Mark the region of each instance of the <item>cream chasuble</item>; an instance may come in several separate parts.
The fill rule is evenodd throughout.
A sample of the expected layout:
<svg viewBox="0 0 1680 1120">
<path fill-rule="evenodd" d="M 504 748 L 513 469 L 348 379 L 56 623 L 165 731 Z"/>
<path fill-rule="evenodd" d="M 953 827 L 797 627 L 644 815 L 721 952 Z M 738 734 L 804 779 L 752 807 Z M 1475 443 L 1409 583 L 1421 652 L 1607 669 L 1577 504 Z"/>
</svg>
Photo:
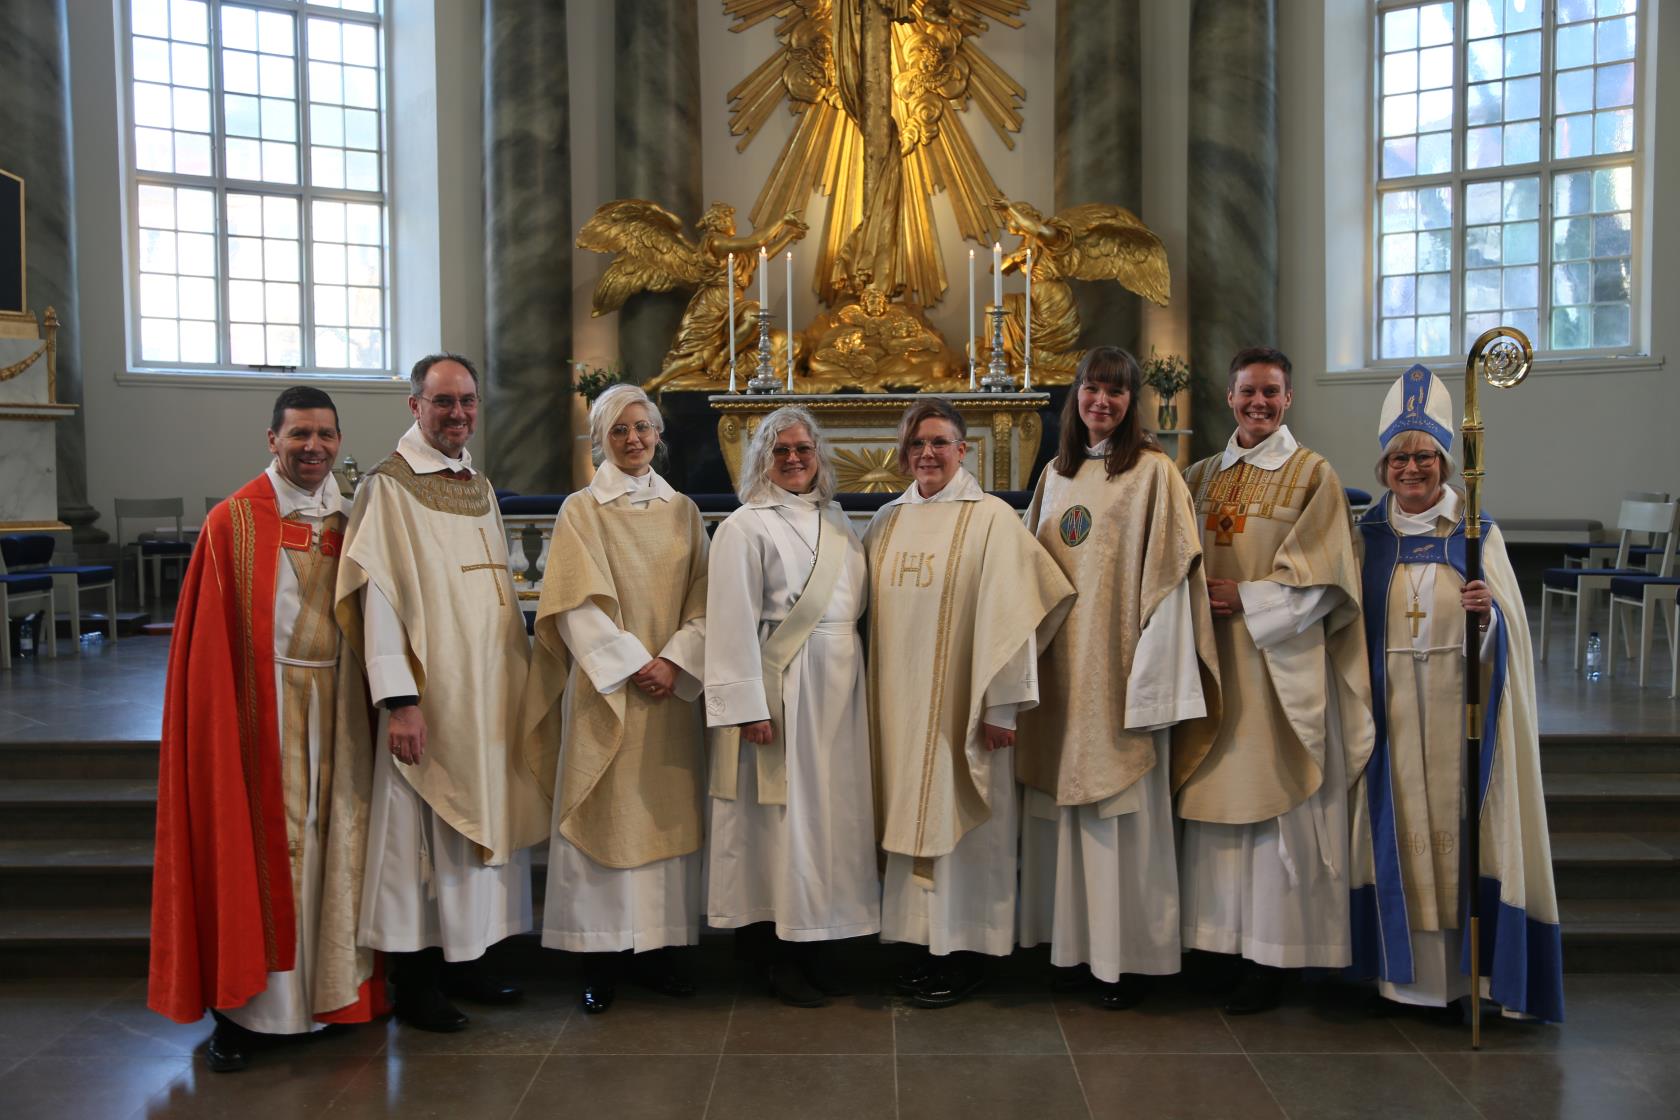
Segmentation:
<svg viewBox="0 0 1680 1120">
<path fill-rule="evenodd" d="M 336 613 L 348 647 L 365 665 L 373 701 L 418 694 L 429 733 L 425 753 L 417 765 L 397 764 L 385 746 L 389 713 L 381 709 L 378 722 L 367 883 L 362 902 L 363 943 L 395 953 L 439 945 L 448 960 L 474 959 L 491 944 L 530 927 L 529 847 L 545 835 L 545 805 L 526 768 L 519 718 L 530 648 L 507 566 L 505 535 L 490 484 L 482 474 L 459 480 L 443 472 L 470 469 L 470 454 L 451 461 L 425 442 L 416 425 L 404 434 L 395 453 L 370 472 L 357 493 L 339 573 Z"/>
<path fill-rule="evenodd" d="M 557 517 L 536 623 L 537 644 L 525 716 L 527 725 L 541 725 L 533 767 L 554 793 L 543 945 L 568 951 L 643 951 L 696 941 L 701 910 L 702 724 L 697 703 L 704 671 L 706 540 L 698 509 L 654 472 L 631 478 L 608 462 L 600 465 L 589 488 L 570 495 Z M 657 655 L 679 666 L 675 697 L 651 699 L 629 679 Z"/>
<path fill-rule="evenodd" d="M 1464 909 L 1461 838 L 1464 808 L 1464 649 L 1466 617 L 1461 601 L 1463 550 L 1462 500 L 1448 487 L 1434 507 L 1408 516 L 1388 494 L 1363 520 L 1368 633 L 1383 647 L 1378 748 L 1353 794 L 1353 902 L 1355 963 L 1361 975 L 1375 976 L 1385 997 L 1401 1002 L 1440 1006 L 1469 992 L 1461 920 Z M 1485 518 L 1481 568 L 1498 610 L 1481 637 L 1482 691 L 1494 731 L 1485 734 L 1480 884 L 1484 901 L 1483 994 L 1518 1012 L 1554 1021 L 1562 1019 L 1561 940 L 1541 782 L 1531 649 L 1524 605 L 1497 526 Z M 1381 601 L 1386 618 L 1371 615 Z"/>
<path fill-rule="evenodd" d="M 322 532 L 344 532 L 343 498 L 330 477 L 313 494 L 293 485 L 272 465 L 266 470 L 281 520 L 305 523 L 311 529 L 309 550 L 283 548 L 276 575 L 273 615 L 275 692 L 282 759 L 282 785 L 292 857 L 293 887 L 298 934 L 296 967 L 290 971 L 269 973 L 265 990 L 240 1007 L 222 1010 L 225 1016 L 248 1029 L 268 1034 L 298 1034 L 321 1029 L 325 1024 L 314 1021 L 313 988 L 316 978 L 317 928 L 322 910 L 324 869 L 320 837 L 323 764 L 334 735 L 340 636 L 332 611 L 338 549 L 322 552 Z M 360 866 L 355 884 L 335 882 L 332 895 L 359 894 Z M 327 897 L 328 906 L 354 905 L 354 898 Z M 334 1010 L 348 1002 L 338 995 L 324 1010 Z M 365 833 L 366 805 L 360 807 Z"/>
<path fill-rule="evenodd" d="M 1169 728 L 1183 720 L 1218 719 L 1218 673 L 1212 622 L 1200 559 L 1200 538 L 1185 485 L 1167 456 L 1146 451 L 1128 472 L 1109 480 L 1101 444 L 1069 479 L 1048 465 L 1040 477 L 1026 523 L 1079 592 L 1067 620 L 1039 660 L 1041 703 L 1022 717 L 1016 752 L 1017 774 L 1027 787 L 1022 821 L 1021 944 L 1051 943 L 1051 962 L 1062 967 L 1088 963 L 1099 980 L 1114 982 L 1122 972 L 1168 974 L 1179 970 L 1180 933 L 1171 790 L 1193 771 L 1198 759 L 1184 751 L 1169 764 Z"/>
<path fill-rule="evenodd" d="M 876 855 L 865 667 L 858 625 L 868 586 L 865 552 L 836 503 L 821 511 L 804 496 L 774 488 L 731 514 L 715 531 L 710 553 L 707 613 L 707 718 L 712 727 L 713 773 L 707 865 L 707 922 L 716 929 L 773 921 L 782 940 L 811 941 L 867 935 L 880 930 L 880 886 Z M 836 549 L 838 570 L 823 601 L 807 605 L 819 614 L 779 675 L 780 703 L 774 715 L 768 702 L 762 651 L 799 602 L 811 594 L 818 553 Z M 771 718 L 777 738 L 760 747 L 718 730 Z M 780 796 L 768 796 L 764 784 L 766 755 L 779 764 Z"/>
<path fill-rule="evenodd" d="M 1037 704 L 1036 650 L 1055 633 L 1071 604 L 1073 588 L 1005 503 L 984 493 L 971 474 L 961 470 L 942 492 L 924 500 L 913 487 L 877 513 L 864 540 L 870 563 L 870 650 L 871 740 L 876 759 L 877 823 L 888 858 L 882 913 L 882 938 L 926 943 L 936 955 L 960 949 L 1007 955 L 1014 943 L 1018 806 L 1012 759 L 987 750 L 980 723 L 1013 727 L 1015 709 Z"/>
</svg>

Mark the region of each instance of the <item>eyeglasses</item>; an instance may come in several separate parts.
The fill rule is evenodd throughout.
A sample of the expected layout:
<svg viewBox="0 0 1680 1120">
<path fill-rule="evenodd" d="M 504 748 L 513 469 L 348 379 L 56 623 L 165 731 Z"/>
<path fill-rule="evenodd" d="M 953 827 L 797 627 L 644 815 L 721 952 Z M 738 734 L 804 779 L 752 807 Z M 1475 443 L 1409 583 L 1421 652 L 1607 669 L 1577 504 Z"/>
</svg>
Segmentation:
<svg viewBox="0 0 1680 1120">
<path fill-rule="evenodd" d="M 804 459 L 811 457 L 816 451 L 815 445 L 810 443 L 800 443 L 792 445 L 774 445 L 771 449 L 771 456 L 780 462 L 786 459 L 791 455 Z"/>
<path fill-rule="evenodd" d="M 913 453 L 918 453 L 930 449 L 938 453 L 942 453 L 953 447 L 961 444 L 966 441 L 955 441 L 940 437 L 931 439 L 925 439 L 915 438 L 908 441 L 907 447 Z"/>
<path fill-rule="evenodd" d="M 1426 469 L 1434 465 L 1440 457 L 1438 452 L 1425 450 L 1412 453 L 1396 453 L 1388 455 L 1386 460 L 1389 468 L 1402 468 L 1409 462 L 1414 463 L 1419 469 Z"/>
<path fill-rule="evenodd" d="M 609 429 L 608 434 L 614 440 L 626 440 L 632 431 L 640 438 L 645 440 L 648 436 L 656 430 L 653 424 L 647 421 L 637 421 L 633 425 L 619 424 L 615 425 Z"/>
<path fill-rule="evenodd" d="M 417 399 L 425 401 L 439 410 L 447 412 L 452 411 L 458 404 L 464 411 L 473 411 L 478 407 L 481 399 L 477 394 L 469 394 L 458 398 L 449 395 L 430 397 L 418 396 Z"/>
</svg>

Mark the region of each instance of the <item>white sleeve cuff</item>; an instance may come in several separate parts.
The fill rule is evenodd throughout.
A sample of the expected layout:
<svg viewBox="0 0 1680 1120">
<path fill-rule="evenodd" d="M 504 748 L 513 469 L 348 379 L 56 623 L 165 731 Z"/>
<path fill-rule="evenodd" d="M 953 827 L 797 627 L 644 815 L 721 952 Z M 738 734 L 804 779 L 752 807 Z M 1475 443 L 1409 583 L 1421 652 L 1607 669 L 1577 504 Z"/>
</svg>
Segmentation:
<svg viewBox="0 0 1680 1120">
<path fill-rule="evenodd" d="M 419 695 L 420 690 L 414 677 L 406 654 L 375 656 L 365 665 L 371 701 L 377 704 L 390 697 Z"/>
<path fill-rule="evenodd" d="M 1003 704 L 994 706 L 989 706 L 983 711 L 982 722 L 1003 729 L 1012 730 L 1016 729 L 1018 705 L 1013 704 Z"/>
<path fill-rule="evenodd" d="M 629 678 L 653 659 L 638 639 L 626 632 L 622 632 L 609 642 L 592 650 L 586 655 L 578 658 L 579 664 L 598 692 L 604 695 L 612 693 L 624 685 Z"/>
<path fill-rule="evenodd" d="M 705 688 L 707 724 L 714 727 L 733 726 L 766 720 L 769 716 L 762 680 L 756 679 L 726 683 L 712 683 Z"/>
</svg>

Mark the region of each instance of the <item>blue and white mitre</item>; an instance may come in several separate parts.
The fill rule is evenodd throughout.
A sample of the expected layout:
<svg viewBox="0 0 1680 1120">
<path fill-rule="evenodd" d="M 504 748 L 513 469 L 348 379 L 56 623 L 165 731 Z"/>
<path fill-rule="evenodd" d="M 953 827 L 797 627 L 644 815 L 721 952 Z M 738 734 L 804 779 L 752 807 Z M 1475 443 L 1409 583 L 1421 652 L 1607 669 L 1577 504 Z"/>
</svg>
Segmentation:
<svg viewBox="0 0 1680 1120">
<path fill-rule="evenodd" d="M 1390 389 L 1385 399 L 1379 418 L 1379 445 L 1386 448 L 1395 436 L 1405 431 L 1420 431 L 1434 437 L 1444 451 L 1450 451 L 1453 439 L 1452 416 L 1452 399 L 1446 386 L 1423 364 L 1415 364 L 1403 373 Z"/>
</svg>

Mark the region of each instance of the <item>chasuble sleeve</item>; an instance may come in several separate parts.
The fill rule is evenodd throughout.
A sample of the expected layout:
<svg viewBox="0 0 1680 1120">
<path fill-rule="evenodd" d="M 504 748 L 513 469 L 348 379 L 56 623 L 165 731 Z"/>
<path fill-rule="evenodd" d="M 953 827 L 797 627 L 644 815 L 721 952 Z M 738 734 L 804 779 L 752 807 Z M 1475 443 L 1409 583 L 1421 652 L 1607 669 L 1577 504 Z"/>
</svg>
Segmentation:
<svg viewBox="0 0 1680 1120">
<path fill-rule="evenodd" d="M 554 623 L 560 638 L 597 690 L 603 694 L 611 694 L 621 687 L 653 658 L 636 636 L 622 630 L 593 602 L 587 602 L 555 616 Z"/>
<path fill-rule="evenodd" d="M 742 510 L 720 524 L 712 541 L 708 566 L 706 654 L 706 715 L 710 727 L 734 726 L 769 719 L 769 709 L 764 686 L 760 626 L 763 604 L 765 562 L 761 537 L 742 531 L 736 521 Z"/>
<path fill-rule="evenodd" d="M 419 695 L 420 689 L 412 671 L 409 652 L 410 647 L 402 621 L 378 586 L 370 582 L 364 587 L 363 618 L 366 647 L 366 661 L 365 672 L 371 699 L 376 705 L 390 697 Z"/>
<path fill-rule="evenodd" d="M 1126 691 L 1125 727 L 1129 730 L 1154 730 L 1206 715 L 1189 581 L 1185 581 L 1174 588 L 1148 619 L 1138 640 Z"/>
</svg>

